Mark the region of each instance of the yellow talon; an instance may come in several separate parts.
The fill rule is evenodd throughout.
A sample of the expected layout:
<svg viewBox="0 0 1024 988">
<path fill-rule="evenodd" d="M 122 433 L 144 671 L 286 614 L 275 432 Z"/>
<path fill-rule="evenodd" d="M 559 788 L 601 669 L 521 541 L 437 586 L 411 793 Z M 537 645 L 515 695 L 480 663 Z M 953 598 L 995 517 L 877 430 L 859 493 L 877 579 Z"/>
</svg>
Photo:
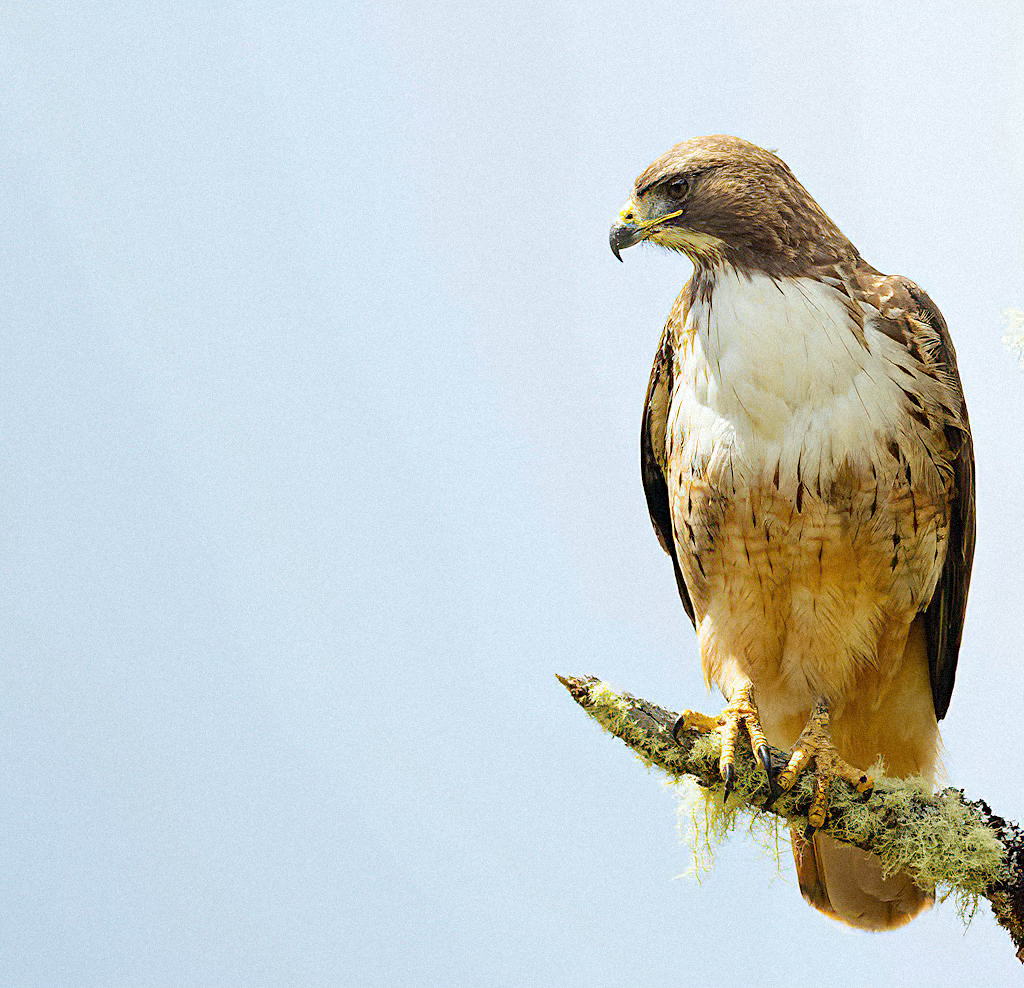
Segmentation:
<svg viewBox="0 0 1024 988">
<path fill-rule="evenodd" d="M 813 801 L 808 814 L 809 827 L 816 829 L 824 825 L 827 815 L 830 788 L 834 779 L 841 778 L 853 786 L 861 793 L 868 792 L 873 786 L 873 781 L 867 773 L 849 764 L 840 756 L 831 739 L 828 708 L 825 699 L 819 698 L 815 704 L 808 722 L 794 746 L 788 765 L 778 776 L 778 784 L 785 790 L 790 790 L 813 759 L 816 773 Z"/>
<path fill-rule="evenodd" d="M 686 710 L 678 717 L 671 731 L 678 741 L 680 731 L 695 730 L 701 733 L 717 732 L 721 737 L 720 774 L 725 783 L 725 795 L 727 799 L 732 790 L 735 779 L 735 760 L 736 748 L 741 727 L 746 731 L 756 758 L 767 775 L 774 791 L 768 744 L 759 721 L 757 710 L 753 700 L 753 686 L 749 682 L 736 691 L 729 703 L 716 719 L 698 712 Z"/>
<path fill-rule="evenodd" d="M 787 791 L 792 788 L 799 776 L 806 767 L 810 760 L 810 756 L 807 751 L 801 748 L 796 748 L 787 766 L 779 775 L 777 780 L 780 786 Z"/>
<path fill-rule="evenodd" d="M 808 824 L 817 829 L 824 825 L 827 813 L 828 797 L 830 786 L 830 776 L 824 772 L 819 772 L 816 782 L 813 802 L 808 814 Z"/>
<path fill-rule="evenodd" d="M 716 731 L 721 721 L 721 718 L 712 718 L 702 713 L 689 710 L 683 712 L 681 719 L 683 723 L 680 729 L 695 730 L 701 733 L 710 733 Z"/>
</svg>

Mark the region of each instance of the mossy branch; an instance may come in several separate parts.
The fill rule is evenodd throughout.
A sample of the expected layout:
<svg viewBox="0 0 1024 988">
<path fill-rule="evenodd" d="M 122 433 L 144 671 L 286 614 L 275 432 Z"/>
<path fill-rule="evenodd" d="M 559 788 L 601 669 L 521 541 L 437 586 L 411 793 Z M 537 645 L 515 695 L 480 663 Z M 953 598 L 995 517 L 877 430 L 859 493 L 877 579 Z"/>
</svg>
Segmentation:
<svg viewBox="0 0 1024 988">
<path fill-rule="evenodd" d="M 907 872 L 923 887 L 935 887 L 957 898 L 968 911 L 980 896 L 988 900 L 998 922 L 1008 931 L 1024 964 L 1024 835 L 1018 825 L 995 815 L 984 801 L 967 801 L 962 791 L 950 789 L 934 794 L 924 781 L 877 777 L 869 798 L 838 778 L 831 788 L 829 814 L 823 832 L 879 856 L 886 873 Z M 595 677 L 558 677 L 578 704 L 606 730 L 624 741 L 647 766 L 660 768 L 674 778 L 689 776 L 721 803 L 725 787 L 718 770 L 720 748 L 718 735 L 682 731 L 678 744 L 671 733 L 678 714 L 626 693 L 619 693 Z M 814 790 L 811 774 L 805 774 L 791 792 L 781 794 L 769 807 L 769 784 L 748 746 L 741 743 L 737 748 L 735 789 L 725 806 L 727 812 L 771 813 L 800 828 L 805 828 Z M 782 750 L 771 749 L 772 766 L 782 768 L 789 758 Z"/>
</svg>

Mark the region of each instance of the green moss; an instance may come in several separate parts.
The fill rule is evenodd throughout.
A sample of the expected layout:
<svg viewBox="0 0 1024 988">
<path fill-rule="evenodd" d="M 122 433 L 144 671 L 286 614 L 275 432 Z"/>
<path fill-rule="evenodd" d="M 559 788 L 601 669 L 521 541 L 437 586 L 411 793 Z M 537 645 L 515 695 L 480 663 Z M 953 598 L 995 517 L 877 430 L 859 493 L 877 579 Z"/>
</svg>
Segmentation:
<svg viewBox="0 0 1024 988">
<path fill-rule="evenodd" d="M 837 838 L 869 843 L 882 861 L 884 873 L 908 872 L 923 886 L 936 888 L 941 898 L 954 897 L 962 915 L 972 915 L 979 896 L 1008 875 L 1003 846 L 971 806 L 964 803 L 958 792 L 948 790 L 933 796 L 929 783 L 919 778 L 901 779 L 879 778 L 869 803 L 857 802 L 841 792 L 833 801 L 832 808 L 841 823 L 827 829 Z M 921 812 L 922 797 L 932 797 Z"/>
<path fill-rule="evenodd" d="M 908 872 L 924 887 L 935 887 L 942 900 L 952 895 L 965 918 L 972 914 L 979 896 L 1007 875 L 1003 848 L 996 836 L 956 791 L 948 790 L 935 796 L 922 778 L 891 779 L 878 764 L 873 770 L 875 788 L 868 802 L 841 785 L 833 788 L 825 833 L 872 849 L 880 857 L 885 873 Z M 589 713 L 606 729 L 627 743 L 648 768 L 657 767 L 668 773 L 669 783 L 679 793 L 679 825 L 694 853 L 693 872 L 699 875 L 713 864 L 715 849 L 740 826 L 780 860 L 780 831 L 788 838 L 788 824 L 804 829 L 808 821 L 796 808 L 808 804 L 813 788 L 813 774 L 805 773 L 792 791 L 779 797 L 771 814 L 758 810 L 751 801 L 763 802 L 769 784 L 746 745 L 737 750 L 735 790 L 724 803 L 724 784 L 698 785 L 695 776 L 707 781 L 716 780 L 721 741 L 717 734 L 700 735 L 693 742 L 687 760 L 665 726 L 643 718 L 641 707 L 605 683 L 589 683 Z"/>
<path fill-rule="evenodd" d="M 620 738 L 633 750 L 636 757 L 649 768 L 656 767 L 669 772 L 685 770 L 680 749 L 667 730 L 654 736 L 639 725 L 636 718 L 633 705 L 604 681 L 589 684 L 589 693 L 592 706 L 587 711 L 606 730 Z"/>
</svg>

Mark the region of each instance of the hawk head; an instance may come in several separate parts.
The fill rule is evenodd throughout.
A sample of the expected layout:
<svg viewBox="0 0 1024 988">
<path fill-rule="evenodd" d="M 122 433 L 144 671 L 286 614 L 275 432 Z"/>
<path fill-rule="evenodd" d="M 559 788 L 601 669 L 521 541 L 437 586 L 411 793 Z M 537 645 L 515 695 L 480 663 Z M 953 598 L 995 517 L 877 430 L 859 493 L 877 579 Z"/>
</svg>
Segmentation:
<svg viewBox="0 0 1024 988">
<path fill-rule="evenodd" d="M 620 251 L 644 240 L 686 253 L 696 265 L 711 266 L 722 261 L 744 269 L 760 269 L 774 276 L 804 274 L 822 265 L 855 259 L 859 255 L 777 155 L 739 138 L 717 135 L 696 138 L 673 147 L 642 172 L 610 233 L 611 250 L 621 262 Z"/>
</svg>

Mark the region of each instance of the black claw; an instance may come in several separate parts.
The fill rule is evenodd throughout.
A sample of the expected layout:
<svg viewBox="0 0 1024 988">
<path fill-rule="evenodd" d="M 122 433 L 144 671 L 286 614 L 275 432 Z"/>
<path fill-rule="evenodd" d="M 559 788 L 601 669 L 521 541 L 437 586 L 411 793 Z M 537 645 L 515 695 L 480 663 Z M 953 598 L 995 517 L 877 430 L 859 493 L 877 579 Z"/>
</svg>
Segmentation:
<svg viewBox="0 0 1024 988">
<path fill-rule="evenodd" d="M 735 779 L 735 770 L 734 765 L 730 763 L 725 766 L 723 773 L 723 777 L 725 782 L 725 786 L 723 804 L 727 801 L 733 790 Z"/>
<path fill-rule="evenodd" d="M 770 809 L 782 791 L 776 780 L 776 773 L 773 768 L 771 762 L 769 749 L 767 745 L 760 745 L 756 753 L 758 761 L 764 770 L 767 776 L 769 784 L 769 794 L 763 806 L 765 810 Z"/>
<path fill-rule="evenodd" d="M 681 744 L 679 737 L 680 732 L 684 730 L 685 726 L 685 714 L 678 717 L 674 723 L 671 731 L 673 738 L 677 744 Z"/>
</svg>

